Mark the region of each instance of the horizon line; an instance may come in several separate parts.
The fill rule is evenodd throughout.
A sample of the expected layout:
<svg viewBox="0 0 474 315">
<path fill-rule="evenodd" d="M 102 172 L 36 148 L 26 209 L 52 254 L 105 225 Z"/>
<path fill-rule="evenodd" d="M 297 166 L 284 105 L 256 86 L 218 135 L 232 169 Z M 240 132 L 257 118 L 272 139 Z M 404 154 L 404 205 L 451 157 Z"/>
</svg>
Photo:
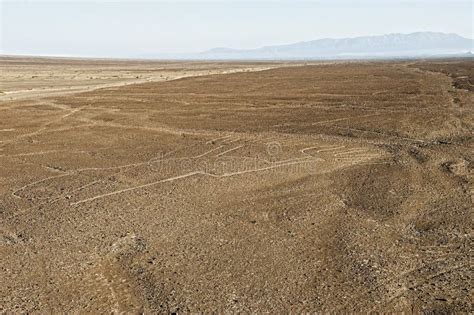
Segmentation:
<svg viewBox="0 0 474 315">
<path fill-rule="evenodd" d="M 290 61 L 319 60 L 323 61 L 330 60 L 367 60 L 372 59 L 376 60 L 385 59 L 416 59 L 443 56 L 449 57 L 451 55 L 455 56 L 472 54 L 474 49 L 461 52 L 446 53 L 442 53 L 434 55 L 393 55 L 389 56 L 377 55 L 370 55 L 370 54 L 358 56 L 354 55 L 340 56 L 332 56 L 322 57 L 324 56 L 305 58 L 289 58 L 275 59 L 271 58 L 253 59 L 238 58 L 234 59 L 230 58 L 215 59 L 189 58 L 185 56 L 190 56 L 208 53 L 217 49 L 226 49 L 245 52 L 265 48 L 307 43 L 324 40 L 334 40 L 357 39 L 371 37 L 379 37 L 397 35 L 430 34 L 454 35 L 474 42 L 474 38 L 465 37 L 453 32 L 421 31 L 416 31 L 407 33 L 397 32 L 375 35 L 364 35 L 349 37 L 322 37 L 315 39 L 294 42 L 283 44 L 275 44 L 246 49 L 242 48 L 222 47 L 214 47 L 198 52 L 184 52 L 162 53 L 143 53 L 146 54 L 154 54 L 158 56 L 147 57 L 141 56 L 126 56 L 122 57 L 104 56 L 80 55 L 51 54 L 5 53 L 0 52 L 0 57 L 50 58 L 53 59 L 84 59 L 107 60 L 139 60 L 182 61 L 224 61 Z M 178 57 L 172 57 L 173 55 Z"/>
</svg>

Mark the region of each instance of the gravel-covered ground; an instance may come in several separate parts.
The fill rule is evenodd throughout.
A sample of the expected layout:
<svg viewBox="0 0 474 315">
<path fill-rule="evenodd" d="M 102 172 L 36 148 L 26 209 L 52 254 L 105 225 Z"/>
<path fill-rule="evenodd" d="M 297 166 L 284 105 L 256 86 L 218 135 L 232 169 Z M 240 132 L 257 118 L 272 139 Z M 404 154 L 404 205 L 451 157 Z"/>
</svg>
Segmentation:
<svg viewBox="0 0 474 315">
<path fill-rule="evenodd" d="M 296 64 L 151 63 L 75 61 L 20 61 L 21 69 L 2 59 L 0 66 L 10 74 L 1 77 L 0 122 L 0 312 L 89 312 L 93 313 L 128 312 L 388 312 L 472 312 L 472 190 L 474 102 L 472 89 L 474 60 L 447 61 L 335 63 L 306 65 Z M 44 78 L 31 78 L 47 74 L 53 79 L 49 85 Z"/>
</svg>

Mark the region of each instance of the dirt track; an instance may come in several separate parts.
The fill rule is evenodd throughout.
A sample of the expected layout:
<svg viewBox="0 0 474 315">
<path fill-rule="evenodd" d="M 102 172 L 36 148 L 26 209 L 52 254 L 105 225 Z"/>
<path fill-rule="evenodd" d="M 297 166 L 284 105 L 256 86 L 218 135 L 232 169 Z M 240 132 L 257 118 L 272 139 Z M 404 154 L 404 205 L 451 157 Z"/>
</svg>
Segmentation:
<svg viewBox="0 0 474 315">
<path fill-rule="evenodd" d="M 98 84 L 105 88 L 71 94 L 22 94 L 22 98 L 0 100 L 0 201 L 1 305 L 3 311 L 44 312 L 191 312 L 211 311 L 278 312 L 457 311 L 470 312 L 472 243 L 473 79 L 473 60 L 396 63 L 351 63 L 285 67 L 263 71 L 208 75 L 206 67 L 217 72 L 261 70 L 269 64 L 173 64 L 175 77 L 191 72 L 200 76 L 173 80 L 135 84 L 137 68 L 146 72 L 158 65 L 113 64 Z M 7 92 L 33 87 L 32 82 L 8 80 L 0 89 Z M 74 64 L 74 71 L 105 73 L 98 65 Z M 25 64 L 20 75 L 29 76 L 28 66 L 40 71 L 45 64 Z M 161 73 L 157 72 L 147 78 L 160 81 Z M 123 67 L 131 78 L 124 81 Z M 12 65 L 3 61 L 3 69 Z M 71 80 L 64 83 L 69 90 Z"/>
</svg>

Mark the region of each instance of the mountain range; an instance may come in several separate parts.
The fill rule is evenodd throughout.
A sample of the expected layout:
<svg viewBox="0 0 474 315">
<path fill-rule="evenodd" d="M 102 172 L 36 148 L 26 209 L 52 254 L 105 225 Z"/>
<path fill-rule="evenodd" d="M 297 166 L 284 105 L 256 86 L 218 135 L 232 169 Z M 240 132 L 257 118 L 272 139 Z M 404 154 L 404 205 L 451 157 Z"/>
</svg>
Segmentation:
<svg viewBox="0 0 474 315">
<path fill-rule="evenodd" d="M 450 34 L 434 32 L 418 32 L 407 34 L 392 34 L 377 36 L 369 36 L 337 39 L 327 38 L 284 45 L 270 46 L 249 50 L 225 48 L 215 48 L 198 54 L 185 54 L 169 56 L 173 59 L 225 60 L 249 60 L 253 59 L 264 60 L 323 59 L 355 59 L 376 58 L 419 57 L 473 55 L 469 52 L 474 50 L 474 40 L 450 33 Z"/>
</svg>

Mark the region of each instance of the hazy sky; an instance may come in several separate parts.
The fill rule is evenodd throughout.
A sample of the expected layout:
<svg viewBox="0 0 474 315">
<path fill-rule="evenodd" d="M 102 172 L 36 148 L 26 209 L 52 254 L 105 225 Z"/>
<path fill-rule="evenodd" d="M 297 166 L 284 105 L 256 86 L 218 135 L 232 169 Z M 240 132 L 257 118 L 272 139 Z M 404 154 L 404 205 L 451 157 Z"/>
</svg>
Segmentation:
<svg viewBox="0 0 474 315">
<path fill-rule="evenodd" d="M 197 52 L 216 47 L 249 48 L 317 39 L 327 37 L 347 37 L 393 33 L 406 33 L 420 31 L 435 31 L 456 33 L 469 38 L 473 38 L 473 9 L 471 0 L 416 0 L 412 1 L 384 0 L 343 1 L 333 0 L 294 1 L 290 0 L 276 1 L 232 1 L 228 0 L 216 1 L 76 1 L 0 0 L 0 54 L 60 55 L 65 56 L 128 57 L 148 56 L 161 53 Z"/>
</svg>

